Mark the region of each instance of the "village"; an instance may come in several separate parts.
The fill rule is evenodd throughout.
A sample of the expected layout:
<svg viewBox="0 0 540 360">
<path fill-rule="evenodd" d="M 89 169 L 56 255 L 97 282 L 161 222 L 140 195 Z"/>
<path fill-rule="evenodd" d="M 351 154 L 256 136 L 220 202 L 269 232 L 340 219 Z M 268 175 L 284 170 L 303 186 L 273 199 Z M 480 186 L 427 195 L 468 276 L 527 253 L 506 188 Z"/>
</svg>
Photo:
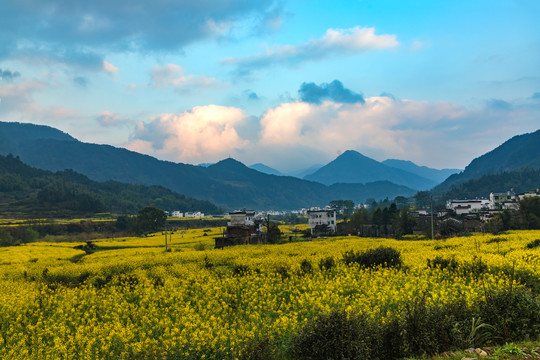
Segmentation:
<svg viewBox="0 0 540 360">
<path fill-rule="evenodd" d="M 392 223 L 382 224 L 363 224 L 353 232 L 350 227 L 346 226 L 347 218 L 343 210 L 328 205 L 322 208 L 318 207 L 289 211 L 273 211 L 237 210 L 224 214 L 211 216 L 219 218 L 230 218 L 222 235 L 215 238 L 215 248 L 222 248 L 227 246 L 253 244 L 263 244 L 275 242 L 271 234 L 271 218 L 291 214 L 307 220 L 308 229 L 301 234 L 310 238 L 321 236 L 331 236 L 336 234 L 378 237 L 397 235 Z M 409 232 L 414 235 L 425 235 L 429 237 L 454 235 L 463 232 L 484 232 L 487 223 L 500 213 L 506 211 L 519 211 L 519 202 L 526 198 L 540 197 L 540 189 L 517 194 L 513 188 L 504 193 L 490 193 L 489 199 L 456 199 L 447 201 L 444 208 L 411 208 L 406 210 L 414 224 Z M 180 218 L 205 218 L 205 214 L 200 212 L 186 212 L 172 211 L 169 216 Z M 357 204 L 353 210 L 369 209 L 371 205 L 365 204 Z M 265 226 L 267 231 L 262 230 Z"/>
</svg>

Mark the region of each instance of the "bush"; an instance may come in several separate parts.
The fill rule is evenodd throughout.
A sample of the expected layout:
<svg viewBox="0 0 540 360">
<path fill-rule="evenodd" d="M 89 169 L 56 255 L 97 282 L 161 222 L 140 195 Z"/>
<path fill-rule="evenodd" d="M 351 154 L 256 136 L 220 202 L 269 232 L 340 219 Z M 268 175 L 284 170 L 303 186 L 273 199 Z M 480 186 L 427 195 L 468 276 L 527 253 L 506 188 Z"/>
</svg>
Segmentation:
<svg viewBox="0 0 540 360">
<path fill-rule="evenodd" d="M 311 274 L 313 271 L 313 266 L 309 260 L 305 259 L 301 262 L 300 267 L 300 272 L 303 274 Z"/>
<path fill-rule="evenodd" d="M 540 299 L 534 296 L 530 291 L 523 289 L 508 289 L 486 294 L 486 301 L 480 304 L 479 312 L 482 319 L 494 327 L 494 336 L 505 341 L 520 340 L 527 337 L 535 338 L 540 335 Z"/>
<path fill-rule="evenodd" d="M 409 356 L 416 356 L 426 354 L 433 354 L 449 350 L 453 348 L 460 348 L 466 346 L 466 335 L 468 335 L 469 323 L 473 316 L 464 299 L 458 300 L 453 303 L 441 305 L 427 305 L 427 296 L 425 295 L 416 299 L 405 307 L 399 319 L 395 320 L 399 322 L 400 354 L 393 354 L 399 358 Z"/>
<path fill-rule="evenodd" d="M 528 243 L 526 246 L 527 249 L 531 249 L 535 248 L 540 247 L 540 239 L 537 239 L 533 241 Z"/>
<path fill-rule="evenodd" d="M 243 276 L 244 275 L 249 271 L 249 266 L 241 264 L 238 264 L 233 266 L 233 275 Z"/>
<path fill-rule="evenodd" d="M 293 336 L 289 352 L 292 359 L 304 360 L 349 359 L 364 359 L 366 360 L 378 358 L 378 354 L 379 346 L 376 345 L 377 337 L 375 333 L 373 324 L 363 315 L 350 315 L 343 311 L 333 311 L 332 313 L 319 315 L 316 319 L 304 326 L 297 334 Z"/>
<path fill-rule="evenodd" d="M 331 256 L 329 256 L 325 258 L 320 260 L 319 263 L 319 267 L 321 271 L 328 270 L 332 269 L 336 264 L 334 258 Z"/>
<path fill-rule="evenodd" d="M 400 267 L 402 264 L 401 256 L 400 252 L 392 248 L 382 246 L 375 249 L 368 250 L 362 253 L 351 250 L 344 252 L 342 261 L 348 265 L 355 263 L 363 267 L 370 268 L 374 268 L 379 266 L 384 267 Z"/>
<path fill-rule="evenodd" d="M 438 256 L 433 259 L 428 259 L 427 262 L 427 266 L 430 268 L 449 269 L 447 270 L 456 271 L 459 266 L 459 262 L 453 257 L 449 258 L 445 258 Z"/>
</svg>

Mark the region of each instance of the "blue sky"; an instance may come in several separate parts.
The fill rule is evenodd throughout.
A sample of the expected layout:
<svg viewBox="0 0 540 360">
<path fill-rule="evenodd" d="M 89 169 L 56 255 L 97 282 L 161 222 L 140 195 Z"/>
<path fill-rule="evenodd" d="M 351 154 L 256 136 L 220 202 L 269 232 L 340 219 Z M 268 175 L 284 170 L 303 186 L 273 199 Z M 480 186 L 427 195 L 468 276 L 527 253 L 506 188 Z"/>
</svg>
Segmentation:
<svg viewBox="0 0 540 360">
<path fill-rule="evenodd" d="M 261 162 L 285 172 L 327 162 L 346 150 L 354 149 L 377 160 L 398 158 L 437 168 L 459 168 L 513 136 L 540 128 L 540 2 L 535 0 L 513 1 L 341 1 L 297 0 L 285 1 L 261 0 L 140 1 L 5 0 L 0 3 L 0 120 L 50 125 L 72 134 L 82 141 L 120 146 L 176 162 L 192 163 L 213 162 L 231 156 L 247 164 Z"/>
</svg>

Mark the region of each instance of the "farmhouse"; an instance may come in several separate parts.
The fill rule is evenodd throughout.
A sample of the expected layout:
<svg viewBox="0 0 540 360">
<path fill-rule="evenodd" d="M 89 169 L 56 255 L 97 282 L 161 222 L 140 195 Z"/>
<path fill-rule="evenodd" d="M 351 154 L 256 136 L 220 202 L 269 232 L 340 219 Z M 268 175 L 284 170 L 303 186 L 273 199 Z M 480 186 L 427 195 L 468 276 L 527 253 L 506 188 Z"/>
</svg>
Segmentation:
<svg viewBox="0 0 540 360">
<path fill-rule="evenodd" d="M 329 231 L 334 232 L 336 231 L 336 210 L 307 210 L 308 216 L 308 223 L 312 236 L 320 232 L 325 232 Z"/>
<path fill-rule="evenodd" d="M 264 242 L 264 239 L 262 235 L 262 221 L 255 218 L 255 211 L 247 210 L 237 211 L 229 213 L 231 220 L 227 223 L 227 228 L 222 237 L 218 237 L 214 238 L 215 242 L 215 248 L 222 248 L 227 246 L 253 244 L 259 244 Z"/>
<path fill-rule="evenodd" d="M 456 215 L 461 215 L 468 214 L 472 212 L 479 212 L 490 208 L 490 201 L 486 199 L 476 199 L 474 200 L 451 200 L 447 202 L 447 208 L 455 211 Z"/>
</svg>

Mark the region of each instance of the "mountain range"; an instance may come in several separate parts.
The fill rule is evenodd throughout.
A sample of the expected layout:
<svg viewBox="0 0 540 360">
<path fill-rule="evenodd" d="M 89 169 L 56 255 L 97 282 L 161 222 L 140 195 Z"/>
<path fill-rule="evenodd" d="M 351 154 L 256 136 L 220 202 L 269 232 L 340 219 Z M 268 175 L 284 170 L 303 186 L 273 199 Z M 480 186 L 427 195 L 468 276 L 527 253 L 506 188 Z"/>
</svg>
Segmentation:
<svg viewBox="0 0 540 360">
<path fill-rule="evenodd" d="M 378 200 L 400 196 L 410 197 L 420 190 L 428 190 L 434 187 L 433 192 L 440 195 L 462 184 L 485 175 L 518 170 L 526 168 L 540 169 L 540 131 L 514 137 L 492 151 L 472 161 L 463 172 L 451 175 L 440 185 L 441 179 L 458 170 L 452 169 L 438 170 L 420 166 L 408 161 L 391 159 L 379 162 L 350 149 L 328 164 L 314 170 L 302 179 L 296 177 L 264 173 L 277 171 L 262 164 L 255 164 L 250 168 L 231 158 L 212 164 L 200 166 L 164 161 L 121 148 L 81 142 L 69 135 L 51 127 L 27 124 L 0 122 L 0 154 L 14 154 L 27 164 L 44 170 L 59 171 L 70 169 L 86 176 L 94 181 L 103 182 L 111 180 L 129 184 L 158 185 L 189 197 L 209 201 L 228 210 L 244 208 L 290 210 L 306 207 L 327 205 L 331 200 L 347 199 L 359 203 L 371 198 Z M 518 180 L 519 175 L 510 177 Z"/>
<path fill-rule="evenodd" d="M 305 176 L 304 179 L 318 182 L 329 185 L 337 183 L 364 183 L 376 181 L 388 181 L 411 188 L 418 190 L 426 190 L 431 188 L 438 184 L 436 181 L 423 177 L 411 172 L 387 165 L 365 156 L 356 151 L 348 150 L 343 153 L 334 160 L 316 171 L 312 174 Z M 393 161 L 399 165 L 401 162 Z"/>
<path fill-rule="evenodd" d="M 268 175 L 252 169 L 233 159 L 226 159 L 206 167 L 164 161 L 128 150 L 107 145 L 100 145 L 81 142 L 58 130 L 49 127 L 30 124 L 0 122 L 0 153 L 17 155 L 25 163 L 44 170 L 57 171 L 71 169 L 88 177 L 93 180 L 102 182 L 112 180 L 130 184 L 159 185 L 193 198 L 210 201 L 227 209 L 249 208 L 260 209 L 295 209 L 306 207 L 327 205 L 329 201 L 341 198 L 361 202 L 368 198 L 382 199 L 400 196 L 412 196 L 416 191 L 405 186 L 393 184 L 386 181 L 363 184 L 337 184 L 329 186 L 288 176 Z"/>
</svg>

